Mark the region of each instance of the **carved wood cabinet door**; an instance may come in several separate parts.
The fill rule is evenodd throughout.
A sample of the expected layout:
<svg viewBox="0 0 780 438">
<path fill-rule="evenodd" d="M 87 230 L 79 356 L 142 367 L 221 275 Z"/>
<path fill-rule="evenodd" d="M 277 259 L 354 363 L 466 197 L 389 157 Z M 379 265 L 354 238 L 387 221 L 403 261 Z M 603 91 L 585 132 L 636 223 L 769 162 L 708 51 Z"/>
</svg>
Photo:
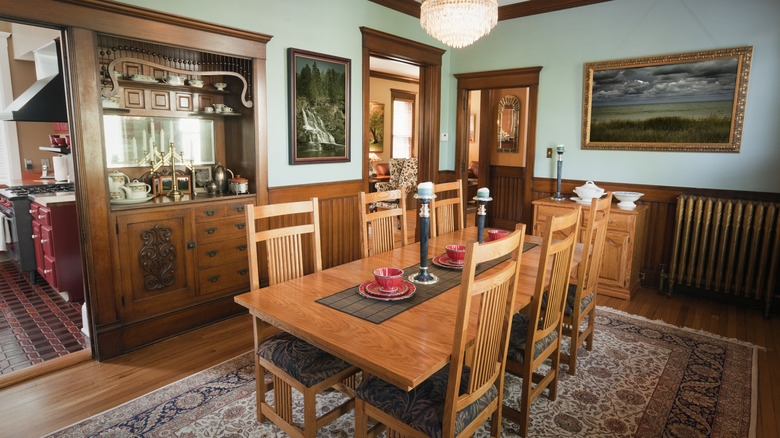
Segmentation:
<svg viewBox="0 0 780 438">
<path fill-rule="evenodd" d="M 151 316 L 189 304 L 189 298 L 195 295 L 195 276 L 193 270 L 194 260 L 191 216 L 188 209 L 178 209 L 151 213 L 147 212 L 117 216 L 117 235 L 120 263 L 122 295 L 121 299 L 123 319 L 129 321 Z"/>
</svg>

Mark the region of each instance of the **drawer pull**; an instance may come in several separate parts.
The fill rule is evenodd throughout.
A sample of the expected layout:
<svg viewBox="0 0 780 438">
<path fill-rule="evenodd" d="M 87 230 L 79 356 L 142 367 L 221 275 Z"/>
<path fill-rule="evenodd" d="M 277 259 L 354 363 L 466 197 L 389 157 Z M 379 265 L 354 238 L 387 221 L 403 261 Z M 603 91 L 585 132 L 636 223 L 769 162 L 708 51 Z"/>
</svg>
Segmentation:
<svg viewBox="0 0 780 438">
<path fill-rule="evenodd" d="M 207 279 L 208 281 L 213 283 L 217 282 L 220 278 L 220 275 L 214 275 L 216 276 L 208 277 Z"/>
<path fill-rule="evenodd" d="M 234 208 L 236 212 L 244 212 L 245 208 L 245 206 L 244 205 L 240 205 L 235 207 Z"/>
<path fill-rule="evenodd" d="M 44 271 L 43 271 L 45 275 L 48 274 L 49 274 L 53 271 L 49 269 L 44 269 Z"/>
<path fill-rule="evenodd" d="M 218 228 L 216 227 L 211 227 L 204 229 L 204 231 L 209 234 L 212 234 L 217 231 Z"/>
<path fill-rule="evenodd" d="M 49 239 L 41 239 L 41 241 L 40 241 L 42 244 L 48 242 Z"/>
<path fill-rule="evenodd" d="M 236 245 L 236 249 L 240 251 L 243 251 L 247 249 L 247 245 L 246 244 Z"/>
<path fill-rule="evenodd" d="M 216 256 L 219 252 L 219 250 L 210 250 L 212 251 L 207 251 L 206 254 L 207 255 L 210 257 L 212 257 Z"/>
<path fill-rule="evenodd" d="M 203 213 L 206 216 L 212 216 L 216 214 L 216 210 L 214 209 L 210 209 L 208 210 L 204 210 Z"/>
<path fill-rule="evenodd" d="M 38 217 L 37 215 L 38 219 L 42 219 L 45 218 L 45 215 L 38 215 Z"/>
<path fill-rule="evenodd" d="M 34 239 L 35 239 L 39 236 L 34 234 L 33 234 L 32 237 Z"/>
<path fill-rule="evenodd" d="M 237 229 L 242 230 L 246 227 L 246 224 L 244 223 L 237 223 L 233 225 L 237 228 Z"/>
<path fill-rule="evenodd" d="M 248 268 L 244 268 L 244 269 L 239 270 L 236 272 L 240 275 L 246 275 L 248 272 Z"/>
<path fill-rule="evenodd" d="M 29 212 L 30 214 L 34 214 L 35 212 L 35 210 L 30 209 Z"/>
</svg>

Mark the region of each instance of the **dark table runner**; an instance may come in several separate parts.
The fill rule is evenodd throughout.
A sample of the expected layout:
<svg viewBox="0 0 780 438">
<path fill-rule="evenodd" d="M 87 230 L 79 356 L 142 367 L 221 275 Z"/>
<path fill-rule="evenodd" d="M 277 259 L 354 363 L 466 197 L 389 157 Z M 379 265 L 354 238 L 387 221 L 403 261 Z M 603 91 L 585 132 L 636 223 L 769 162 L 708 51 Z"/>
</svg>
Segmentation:
<svg viewBox="0 0 780 438">
<path fill-rule="evenodd" d="M 394 301 L 383 301 L 364 297 L 359 294 L 359 285 L 317 300 L 316 302 L 373 323 L 379 324 L 440 294 L 460 284 L 462 276 L 462 271 L 457 269 L 450 269 L 437 266 L 428 259 L 429 271 L 440 279 L 437 283 L 427 285 L 415 284 L 416 292 L 409 299 Z M 478 264 L 476 271 L 477 275 L 507 260 L 509 255 L 489 262 Z M 413 273 L 419 272 L 420 263 L 404 268 L 404 280 Z M 524 243 L 523 252 L 530 250 L 538 244 Z"/>
</svg>

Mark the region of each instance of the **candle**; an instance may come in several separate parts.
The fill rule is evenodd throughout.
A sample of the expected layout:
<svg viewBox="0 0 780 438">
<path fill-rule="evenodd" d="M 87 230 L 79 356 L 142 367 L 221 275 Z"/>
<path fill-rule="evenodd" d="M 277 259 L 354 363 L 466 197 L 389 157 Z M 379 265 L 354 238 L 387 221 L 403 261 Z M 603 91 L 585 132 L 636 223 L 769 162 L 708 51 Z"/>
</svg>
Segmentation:
<svg viewBox="0 0 780 438">
<path fill-rule="evenodd" d="M 165 144 L 166 146 L 165 137 L 165 132 L 163 128 L 161 128 L 160 133 L 160 140 L 161 152 L 164 153 L 165 151 Z"/>
<path fill-rule="evenodd" d="M 484 187 L 477 190 L 477 197 L 480 198 L 488 198 L 489 196 L 489 189 L 486 187 Z"/>
<path fill-rule="evenodd" d="M 421 196 L 432 196 L 433 194 L 433 183 L 431 182 L 425 182 L 418 184 L 418 195 Z"/>
<path fill-rule="evenodd" d="M 146 145 L 147 139 L 146 129 L 144 128 L 142 132 L 142 141 L 144 142 L 142 146 L 145 151 L 147 148 L 147 143 Z"/>
</svg>

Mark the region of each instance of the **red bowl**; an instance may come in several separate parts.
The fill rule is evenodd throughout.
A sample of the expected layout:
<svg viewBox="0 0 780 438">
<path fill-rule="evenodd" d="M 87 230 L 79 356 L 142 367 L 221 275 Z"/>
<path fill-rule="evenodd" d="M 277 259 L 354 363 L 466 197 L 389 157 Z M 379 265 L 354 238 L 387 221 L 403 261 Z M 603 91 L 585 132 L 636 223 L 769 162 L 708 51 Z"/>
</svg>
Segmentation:
<svg viewBox="0 0 780 438">
<path fill-rule="evenodd" d="M 57 143 L 57 139 L 60 137 L 57 135 L 49 135 L 50 143 L 52 145 L 56 145 Z"/>
<path fill-rule="evenodd" d="M 66 141 L 65 138 L 64 138 L 59 137 L 55 138 L 55 144 L 58 146 L 64 146 L 66 145 Z"/>
<path fill-rule="evenodd" d="M 375 269 L 373 273 L 376 281 L 380 288 L 380 291 L 388 293 L 397 291 L 402 281 L 404 272 L 402 269 L 389 267 Z"/>
<path fill-rule="evenodd" d="M 65 135 L 65 144 L 68 146 L 70 146 L 70 135 Z"/>
<path fill-rule="evenodd" d="M 461 264 L 464 262 L 465 254 L 465 245 L 446 245 L 445 248 L 448 257 L 450 261 L 454 263 Z"/>
<path fill-rule="evenodd" d="M 510 234 L 509 231 L 504 230 L 492 229 L 488 231 L 489 241 L 499 240 L 500 239 Z"/>
</svg>

